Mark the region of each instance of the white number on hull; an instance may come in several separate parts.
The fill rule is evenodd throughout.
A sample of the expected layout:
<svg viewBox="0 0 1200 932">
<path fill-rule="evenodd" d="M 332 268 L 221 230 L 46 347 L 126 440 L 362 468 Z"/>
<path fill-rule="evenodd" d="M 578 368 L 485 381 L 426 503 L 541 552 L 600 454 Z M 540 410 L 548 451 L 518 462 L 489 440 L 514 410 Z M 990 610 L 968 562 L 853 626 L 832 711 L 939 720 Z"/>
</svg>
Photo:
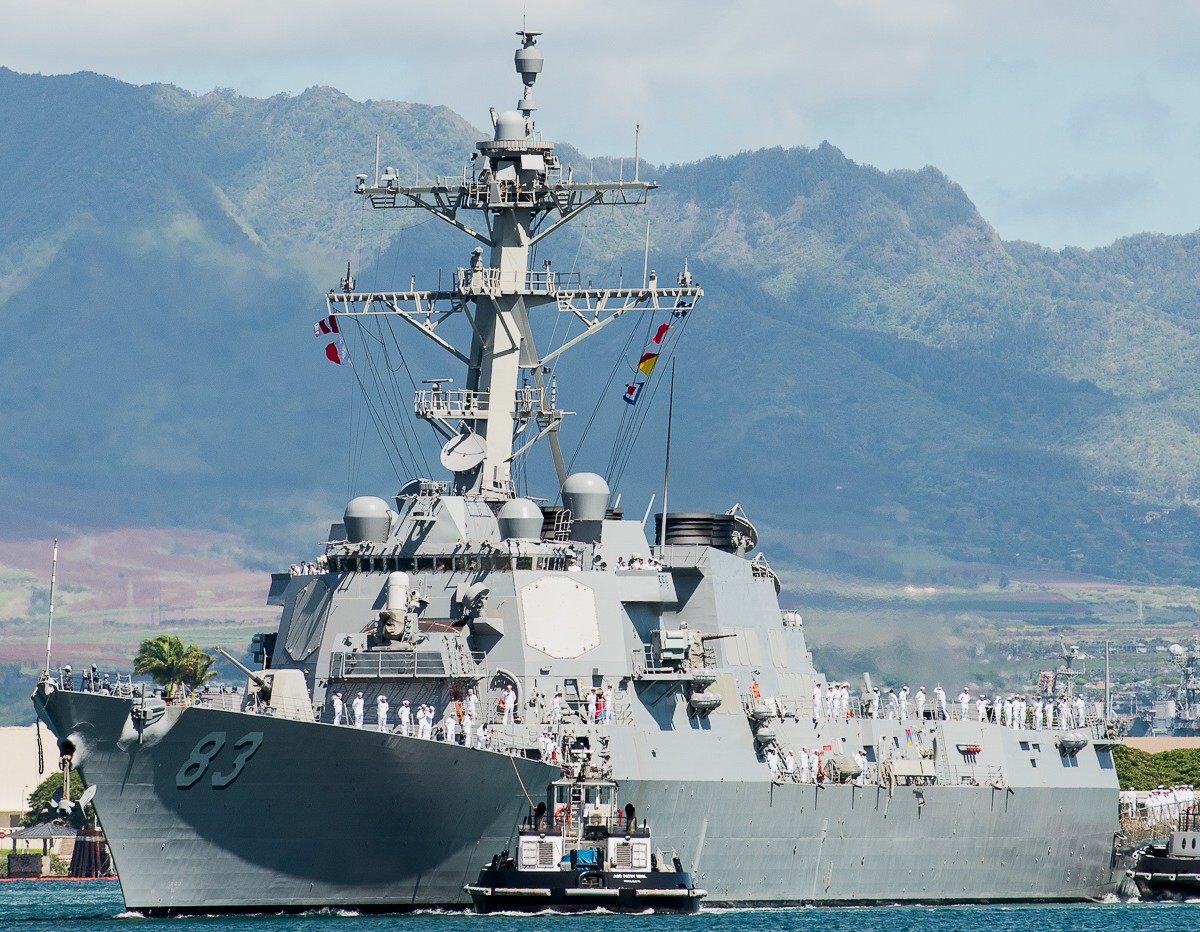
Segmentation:
<svg viewBox="0 0 1200 932">
<path fill-rule="evenodd" d="M 197 783 L 226 745 L 226 733 L 218 731 L 208 734 L 198 742 L 177 773 L 177 789 L 188 789 Z M 246 764 L 262 744 L 263 736 L 262 732 L 251 732 L 234 742 L 233 749 L 239 752 L 233 760 L 232 769 L 226 773 L 214 772 L 211 778 L 211 783 L 214 788 L 221 789 L 229 785 L 240 775 Z"/>
</svg>

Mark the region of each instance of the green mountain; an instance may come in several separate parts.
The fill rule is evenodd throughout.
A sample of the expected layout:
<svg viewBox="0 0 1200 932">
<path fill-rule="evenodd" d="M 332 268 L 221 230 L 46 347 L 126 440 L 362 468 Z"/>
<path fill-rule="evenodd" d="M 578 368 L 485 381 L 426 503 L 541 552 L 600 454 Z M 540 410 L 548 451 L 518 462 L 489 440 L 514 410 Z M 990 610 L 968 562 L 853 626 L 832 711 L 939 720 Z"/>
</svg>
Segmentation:
<svg viewBox="0 0 1200 932">
<path fill-rule="evenodd" d="M 833 567 L 889 579 L 912 572 L 886 557 L 887 546 L 921 546 L 959 559 L 1075 570 L 1123 579 L 1199 583 L 1200 406 L 1198 236 L 1137 236 L 1091 252 L 1001 241 L 959 187 L 933 168 L 885 173 L 853 163 L 827 142 L 814 149 L 767 150 L 640 172 L 663 183 L 646 210 L 581 219 L 537 255 L 597 281 L 641 281 L 648 220 L 650 265 L 668 278 L 687 260 L 707 295 L 679 339 L 672 508 L 724 510 L 737 498 L 763 527 L 770 552 L 802 565 L 816 560 L 799 538 L 825 534 L 860 542 L 866 555 Z M 455 373 L 425 346 L 397 342 L 387 373 L 328 365 L 310 331 L 349 261 L 362 288 L 431 287 L 467 260 L 472 242 L 444 225 L 409 212 L 372 212 L 350 195 L 354 174 L 374 171 L 375 144 L 405 180 L 460 173 L 480 132 L 446 109 L 390 102 L 357 103 L 326 87 L 260 101 L 221 91 L 198 97 L 168 86 L 134 87 L 91 74 L 41 78 L 0 69 L 0 117 L 12 131 L 0 137 L 0 304 L 9 328 L 0 375 L 0 530 L 10 539 L 80 528 L 159 523 L 233 531 L 251 542 L 262 567 L 311 547 L 353 494 L 389 494 L 411 473 L 437 464 L 433 437 L 390 435 L 360 399 L 359 385 L 379 376 L 403 413 L 413 379 Z M 642 338 L 635 325 L 611 328 L 558 366 L 565 407 L 580 412 L 563 431 L 577 466 L 610 473 L 629 513 L 640 513 L 661 480 L 666 366 L 659 366 L 640 429 L 618 397 Z M 560 147 L 567 161 L 599 177 L 616 176 L 620 166 Z M 563 341 L 562 327 L 549 315 L 537 324 L 543 341 Z M 530 483 L 549 475 L 540 460 L 529 467 Z"/>
</svg>

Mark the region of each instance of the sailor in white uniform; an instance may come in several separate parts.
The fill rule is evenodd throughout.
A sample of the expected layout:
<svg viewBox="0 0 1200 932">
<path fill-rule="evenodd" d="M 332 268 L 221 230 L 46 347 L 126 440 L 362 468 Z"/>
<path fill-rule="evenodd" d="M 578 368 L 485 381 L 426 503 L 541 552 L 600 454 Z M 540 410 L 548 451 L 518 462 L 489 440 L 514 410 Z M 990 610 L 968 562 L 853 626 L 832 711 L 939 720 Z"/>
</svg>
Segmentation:
<svg viewBox="0 0 1200 932">
<path fill-rule="evenodd" d="M 855 785 L 862 787 L 866 785 L 866 775 L 868 760 L 865 750 L 861 748 L 856 753 L 856 760 L 859 766 L 859 773 L 854 781 Z"/>
<path fill-rule="evenodd" d="M 943 720 L 947 719 L 947 697 L 944 689 L 939 683 L 935 686 L 934 695 L 935 699 L 936 715 L 938 719 Z"/>
<path fill-rule="evenodd" d="M 796 780 L 796 762 L 794 752 L 789 748 L 785 753 L 783 757 L 783 771 L 789 779 Z"/>
<path fill-rule="evenodd" d="M 819 683 L 814 685 L 812 694 L 813 704 L 813 717 L 814 723 L 819 722 L 823 717 L 823 693 Z"/>
<path fill-rule="evenodd" d="M 377 724 L 379 732 L 386 732 L 388 729 L 389 704 L 385 695 L 379 695 L 377 699 Z"/>
<path fill-rule="evenodd" d="M 777 780 L 779 776 L 779 767 L 780 769 L 779 755 L 774 745 L 768 748 L 765 757 L 767 765 L 772 775 L 772 780 Z"/>
<path fill-rule="evenodd" d="M 490 737 L 486 722 L 480 725 L 476 740 L 476 745 L 477 749 L 485 750 L 489 747 L 490 741 Z"/>
<path fill-rule="evenodd" d="M 478 720 L 478 697 L 475 688 L 468 688 L 465 704 L 465 712 L 469 714 L 473 720 Z"/>
<path fill-rule="evenodd" d="M 446 708 L 443 721 L 444 742 L 453 744 L 457 743 L 457 713 L 452 702 Z"/>
<path fill-rule="evenodd" d="M 462 722 L 463 738 L 463 743 L 465 747 L 471 747 L 473 742 L 474 734 L 474 717 L 470 711 L 464 711 Z"/>
<path fill-rule="evenodd" d="M 905 685 L 900 691 L 898 699 L 899 707 L 899 720 L 903 722 L 907 721 L 909 712 L 908 707 L 909 688 Z"/>
<path fill-rule="evenodd" d="M 880 705 L 880 692 L 878 688 L 873 688 L 870 703 L 870 715 L 872 719 L 879 719 Z"/>
<path fill-rule="evenodd" d="M 964 687 L 958 697 L 960 708 L 960 720 L 967 721 L 970 700 L 970 693 L 969 688 Z"/>
<path fill-rule="evenodd" d="M 988 706 L 988 702 L 982 693 L 975 698 L 977 716 L 977 720 L 980 724 L 986 721 Z"/>
<path fill-rule="evenodd" d="M 341 692 L 334 692 L 332 701 L 333 719 L 333 724 L 339 726 L 344 724 L 345 704 Z"/>
<path fill-rule="evenodd" d="M 552 705 L 550 715 L 550 726 L 557 726 L 561 724 L 562 720 L 562 696 L 561 692 L 556 691 L 552 701 Z"/>
<path fill-rule="evenodd" d="M 503 693 L 503 724 L 508 725 L 514 724 L 514 720 L 515 708 L 517 699 L 515 691 L 510 683 L 505 689 Z"/>
<path fill-rule="evenodd" d="M 358 692 L 352 703 L 353 720 L 353 726 L 358 729 L 362 729 L 364 725 L 364 716 L 365 702 L 362 692 Z"/>
<path fill-rule="evenodd" d="M 917 717 L 919 721 L 924 721 L 925 717 L 926 696 L 925 689 L 922 685 L 916 693 L 915 700 L 917 712 Z"/>
<path fill-rule="evenodd" d="M 403 700 L 398 714 L 400 734 L 406 737 L 410 735 L 411 729 L 411 710 L 409 700 Z"/>
<path fill-rule="evenodd" d="M 604 707 L 604 723 L 611 723 L 613 715 L 613 707 L 615 695 L 615 691 L 611 683 L 605 686 L 604 695 L 605 704 Z"/>
</svg>

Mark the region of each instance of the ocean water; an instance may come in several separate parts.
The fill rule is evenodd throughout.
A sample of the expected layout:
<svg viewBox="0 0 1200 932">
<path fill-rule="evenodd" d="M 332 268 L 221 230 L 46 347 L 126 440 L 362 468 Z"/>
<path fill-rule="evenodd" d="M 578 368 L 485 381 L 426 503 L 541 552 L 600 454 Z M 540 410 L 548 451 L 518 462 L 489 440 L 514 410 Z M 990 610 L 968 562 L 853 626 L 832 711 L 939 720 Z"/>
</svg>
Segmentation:
<svg viewBox="0 0 1200 932">
<path fill-rule="evenodd" d="M 644 932 L 908 932 L 1125 932 L 1192 932 L 1200 927 L 1200 903 L 1119 903 L 1041 906 L 818 908 L 754 910 L 704 910 L 697 916 L 618 915 L 599 912 L 566 916 L 545 914 L 477 916 L 469 913 L 420 912 L 411 914 L 362 916 L 334 911 L 288 916 L 195 917 L 155 920 L 125 912 L 116 881 L 0 881 L 0 931 L 50 929 L 74 932 L 121 932 L 159 928 L 173 932 L 243 932 L 384 932 L 623 932 L 632 928 Z"/>
</svg>

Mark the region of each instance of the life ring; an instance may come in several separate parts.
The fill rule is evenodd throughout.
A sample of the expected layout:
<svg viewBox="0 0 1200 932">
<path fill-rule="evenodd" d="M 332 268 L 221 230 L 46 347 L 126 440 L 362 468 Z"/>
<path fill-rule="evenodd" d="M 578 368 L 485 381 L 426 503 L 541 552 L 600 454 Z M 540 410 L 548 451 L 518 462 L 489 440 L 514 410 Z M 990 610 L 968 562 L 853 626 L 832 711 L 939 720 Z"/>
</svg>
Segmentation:
<svg viewBox="0 0 1200 932">
<path fill-rule="evenodd" d="M 556 807 L 554 815 L 557 822 L 564 822 L 568 824 L 570 823 L 570 807 L 566 804 Z"/>
</svg>

